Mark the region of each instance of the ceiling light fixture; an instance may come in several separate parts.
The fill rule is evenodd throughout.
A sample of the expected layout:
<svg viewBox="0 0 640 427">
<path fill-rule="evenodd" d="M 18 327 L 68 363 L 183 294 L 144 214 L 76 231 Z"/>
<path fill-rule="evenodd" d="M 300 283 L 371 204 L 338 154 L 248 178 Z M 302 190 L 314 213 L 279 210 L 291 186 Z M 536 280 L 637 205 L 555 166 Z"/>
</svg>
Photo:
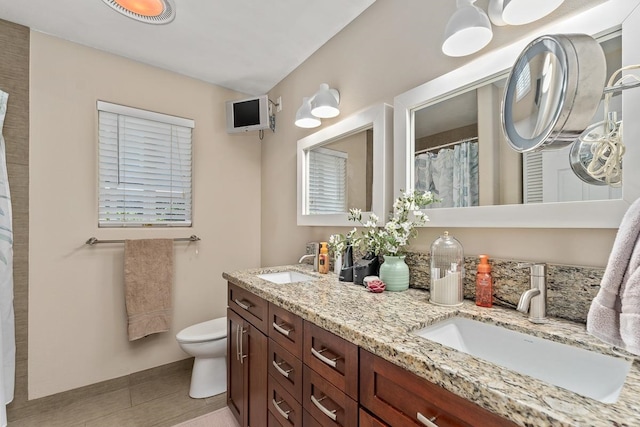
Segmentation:
<svg viewBox="0 0 640 427">
<path fill-rule="evenodd" d="M 528 0 L 491 0 L 489 4 L 488 11 L 491 22 L 497 26 L 512 25 L 523 25 L 533 22 L 546 16 L 555 10 L 562 4 L 564 0 L 538 0 L 534 1 Z"/>
<path fill-rule="evenodd" d="M 328 84 L 323 83 L 312 97 L 304 97 L 302 104 L 296 114 L 295 125 L 304 128 L 314 128 L 320 126 L 321 122 L 320 118 L 332 118 L 338 116 L 340 112 L 339 108 L 340 98 L 338 90 L 330 88 Z"/>
<path fill-rule="evenodd" d="M 295 125 L 302 128 L 314 128 L 320 126 L 321 122 L 318 118 L 314 117 L 311 113 L 311 103 L 309 97 L 304 97 L 301 107 L 297 110 L 296 114 Z"/>
<path fill-rule="evenodd" d="M 332 118 L 339 115 L 339 92 L 335 89 L 330 88 L 328 84 L 325 83 L 321 84 L 319 89 L 313 97 L 311 101 L 311 114 L 319 118 Z"/>
<path fill-rule="evenodd" d="M 104 3 L 108 5 L 113 9 L 124 15 L 137 21 L 152 24 L 166 24 L 171 22 L 175 17 L 175 6 L 172 0 L 103 0 Z"/>
<path fill-rule="evenodd" d="M 456 57 L 469 55 L 478 51 L 484 47 L 491 41 L 493 34 L 490 20 L 486 13 L 480 8 L 473 5 L 476 0 L 457 0 L 457 9 L 447 23 L 445 30 L 444 41 L 442 45 L 442 52 L 449 56 Z"/>
</svg>

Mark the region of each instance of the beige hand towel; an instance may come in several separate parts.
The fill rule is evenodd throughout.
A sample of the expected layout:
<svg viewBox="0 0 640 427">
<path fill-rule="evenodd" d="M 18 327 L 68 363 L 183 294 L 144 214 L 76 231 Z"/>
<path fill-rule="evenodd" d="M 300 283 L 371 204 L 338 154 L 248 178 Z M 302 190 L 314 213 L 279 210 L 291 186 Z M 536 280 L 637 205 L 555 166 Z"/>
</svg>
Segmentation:
<svg viewBox="0 0 640 427">
<path fill-rule="evenodd" d="M 640 355 L 640 199 L 632 204 L 624 216 L 614 242 L 613 248 L 608 261 L 598 293 L 592 302 L 587 318 L 587 331 L 593 335 L 610 344 Z"/>
<path fill-rule="evenodd" d="M 141 240 L 125 240 L 124 264 L 125 300 L 128 318 L 128 336 L 130 342 L 154 333 L 169 331 L 171 322 L 171 312 L 174 256 L 173 255 L 173 239 L 145 239 Z"/>
</svg>

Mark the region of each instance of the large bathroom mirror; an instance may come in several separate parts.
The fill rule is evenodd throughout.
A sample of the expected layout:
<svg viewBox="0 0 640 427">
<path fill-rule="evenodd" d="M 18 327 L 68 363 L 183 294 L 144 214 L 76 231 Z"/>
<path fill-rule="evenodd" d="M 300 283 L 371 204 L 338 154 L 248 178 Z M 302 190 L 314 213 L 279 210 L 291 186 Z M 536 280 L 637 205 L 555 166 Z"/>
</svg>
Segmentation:
<svg viewBox="0 0 640 427">
<path fill-rule="evenodd" d="M 639 4 L 637 0 L 611 0 L 590 10 L 531 34 L 530 38 L 487 54 L 462 67 L 396 97 L 394 102 L 395 154 L 394 191 L 398 194 L 401 189 L 438 190 L 440 202 L 429 207 L 427 226 L 492 227 L 590 227 L 615 228 L 631 202 L 640 196 L 640 174 L 634 164 L 640 157 L 640 148 L 635 142 L 640 135 L 640 126 L 635 118 L 640 117 L 640 89 L 631 89 L 613 98 L 612 108 L 624 114 L 624 140 L 626 144 L 622 188 L 588 184 L 578 178 L 572 171 L 569 159 L 570 146 L 562 149 L 520 154 L 509 147 L 502 132 L 500 115 L 505 83 L 511 67 L 520 53 L 531 40 L 543 34 L 586 33 L 598 39 L 607 57 L 607 78 L 621 66 L 640 63 L 640 46 L 636 41 L 640 33 L 640 11 L 631 12 Z M 601 105 L 592 121 L 602 121 L 604 114 Z M 443 170 L 450 173 L 455 164 L 453 182 Z"/>
<path fill-rule="evenodd" d="M 349 209 L 359 209 L 366 214 L 375 213 L 383 224 L 387 211 L 391 209 L 393 193 L 392 161 L 392 131 L 393 109 L 390 105 L 380 104 L 350 116 L 333 125 L 297 141 L 297 173 L 298 193 L 297 224 L 311 226 L 349 226 L 355 223 L 347 221 Z"/>
</svg>

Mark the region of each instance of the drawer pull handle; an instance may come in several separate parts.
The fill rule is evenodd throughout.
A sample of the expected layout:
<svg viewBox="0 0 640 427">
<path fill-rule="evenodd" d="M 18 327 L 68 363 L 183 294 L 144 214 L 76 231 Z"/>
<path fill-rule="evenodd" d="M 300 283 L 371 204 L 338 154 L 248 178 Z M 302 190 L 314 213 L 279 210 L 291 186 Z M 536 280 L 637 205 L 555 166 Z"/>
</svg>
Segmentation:
<svg viewBox="0 0 640 427">
<path fill-rule="evenodd" d="M 334 421 L 337 419 L 336 410 L 329 410 L 320 403 L 322 401 L 327 397 L 325 396 L 320 399 L 318 399 L 313 395 L 311 395 L 311 400 L 314 405 L 322 412 Z"/>
<path fill-rule="evenodd" d="M 419 422 L 428 427 L 439 427 L 434 422 L 438 418 L 434 416 L 434 417 L 427 419 L 424 415 L 419 412 L 417 414 L 417 418 Z"/>
<path fill-rule="evenodd" d="M 311 352 L 313 355 L 324 363 L 334 368 L 336 368 L 337 364 L 336 362 L 337 358 L 331 359 L 328 358 L 321 354 L 322 353 L 328 349 L 323 349 L 319 351 L 317 350 L 313 347 L 311 347 Z"/>
<path fill-rule="evenodd" d="M 289 419 L 289 413 L 293 412 L 291 410 L 287 411 L 285 411 L 279 406 L 283 401 L 284 400 L 277 401 L 274 399 L 272 399 L 272 402 L 277 411 L 279 412 L 281 416 L 287 420 Z"/>
<path fill-rule="evenodd" d="M 243 300 L 244 301 L 237 300 L 239 299 L 234 299 L 234 302 L 243 309 L 245 310 L 249 310 L 252 306 L 251 304 Z"/>
<path fill-rule="evenodd" d="M 273 362 L 272 360 L 273 365 L 276 369 L 282 375 L 286 378 L 289 378 L 289 373 L 293 371 L 293 369 L 286 370 L 286 371 L 281 368 L 280 365 L 282 365 L 283 362 L 278 363 L 274 360 Z"/>
<path fill-rule="evenodd" d="M 284 336 L 289 337 L 290 332 L 294 329 L 293 328 L 289 329 L 285 329 L 281 326 L 283 326 L 286 324 L 280 325 L 279 325 L 275 322 L 273 322 L 273 328 Z"/>
</svg>

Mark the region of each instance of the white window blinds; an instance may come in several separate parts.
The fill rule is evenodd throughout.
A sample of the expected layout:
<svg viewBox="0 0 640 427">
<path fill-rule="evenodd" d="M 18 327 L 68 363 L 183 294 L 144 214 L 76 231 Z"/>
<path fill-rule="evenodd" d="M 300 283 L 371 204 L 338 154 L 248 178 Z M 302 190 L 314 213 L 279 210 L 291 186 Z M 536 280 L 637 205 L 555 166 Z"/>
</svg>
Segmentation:
<svg viewBox="0 0 640 427">
<path fill-rule="evenodd" d="M 192 130 L 195 121 L 98 101 L 99 129 L 99 227 L 159 226 L 190 226 L 192 209 Z"/>
<path fill-rule="evenodd" d="M 309 151 L 309 175 L 308 179 L 309 185 L 309 199 L 308 213 L 315 214 L 342 213 L 347 211 L 347 189 L 346 185 L 347 175 L 347 154 L 343 152 L 328 149 L 320 148 Z"/>
</svg>

